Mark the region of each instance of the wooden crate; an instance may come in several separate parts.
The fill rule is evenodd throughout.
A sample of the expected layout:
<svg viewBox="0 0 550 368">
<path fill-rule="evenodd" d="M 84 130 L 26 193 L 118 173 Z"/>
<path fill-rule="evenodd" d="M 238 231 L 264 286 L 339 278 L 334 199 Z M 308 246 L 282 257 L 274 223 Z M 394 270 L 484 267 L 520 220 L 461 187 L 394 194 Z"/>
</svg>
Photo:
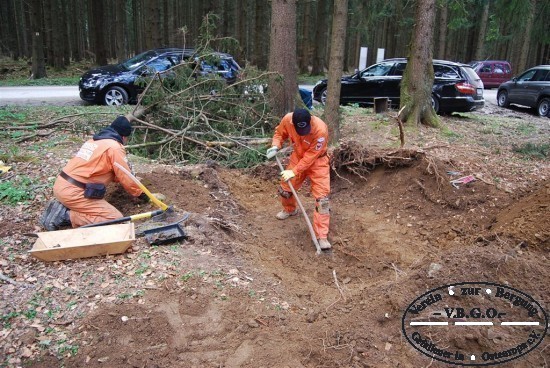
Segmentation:
<svg viewBox="0 0 550 368">
<path fill-rule="evenodd" d="M 124 223 L 104 226 L 54 231 L 38 233 L 38 238 L 30 252 L 32 256 L 44 261 L 55 261 L 91 257 L 112 254 L 124 253 L 130 246 L 135 239 L 135 229 L 133 223 Z"/>
</svg>

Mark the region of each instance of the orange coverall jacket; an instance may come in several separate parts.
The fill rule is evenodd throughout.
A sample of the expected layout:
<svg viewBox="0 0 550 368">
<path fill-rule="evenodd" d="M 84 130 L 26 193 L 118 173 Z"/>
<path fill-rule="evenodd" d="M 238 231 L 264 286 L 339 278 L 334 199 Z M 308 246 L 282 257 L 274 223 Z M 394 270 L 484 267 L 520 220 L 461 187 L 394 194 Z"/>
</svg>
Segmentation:
<svg viewBox="0 0 550 368">
<path fill-rule="evenodd" d="M 293 113 L 288 113 L 283 118 L 277 127 L 271 144 L 281 149 L 285 140 L 289 139 L 294 145 L 294 149 L 290 157 L 290 162 L 287 168 L 293 170 L 296 176 L 290 181 L 296 190 L 300 188 L 304 180 L 309 176 L 311 183 L 311 191 L 317 202 L 321 199 L 327 198 L 330 192 L 330 172 L 329 159 L 327 155 L 328 135 L 328 129 L 326 124 L 319 118 L 315 116 L 311 116 L 311 130 L 309 134 L 304 136 L 298 135 L 294 127 L 292 120 Z M 314 215 L 313 224 L 314 230 L 318 238 L 327 238 L 329 227 L 329 223 L 330 217 L 329 213 L 322 213 L 316 208 Z M 286 198 L 282 196 L 281 200 L 283 207 L 286 212 L 291 212 L 295 210 L 297 205 L 296 200 L 293 196 Z M 286 182 L 281 181 L 281 186 L 284 191 L 289 192 L 292 191 Z"/>
<path fill-rule="evenodd" d="M 135 197 L 139 196 L 142 192 L 138 185 L 113 163 L 116 162 L 129 171 L 125 149 L 118 134 L 110 128 L 106 128 L 87 141 L 62 170 L 74 179 L 83 183 L 102 183 L 106 186 L 113 181 L 120 183 L 129 194 Z M 71 223 L 73 227 L 77 227 L 92 223 L 123 217 L 120 211 L 103 199 L 89 199 L 84 197 L 84 190 L 68 182 L 63 178 L 58 176 L 53 188 L 55 197 L 69 209 Z"/>
</svg>

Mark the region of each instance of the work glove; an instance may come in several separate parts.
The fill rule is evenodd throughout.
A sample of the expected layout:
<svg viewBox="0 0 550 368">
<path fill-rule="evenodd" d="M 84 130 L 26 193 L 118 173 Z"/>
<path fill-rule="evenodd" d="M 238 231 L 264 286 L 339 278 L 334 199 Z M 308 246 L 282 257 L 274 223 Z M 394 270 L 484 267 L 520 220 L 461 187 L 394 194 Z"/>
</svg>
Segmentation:
<svg viewBox="0 0 550 368">
<path fill-rule="evenodd" d="M 160 193 L 152 193 L 153 196 L 157 199 L 162 202 L 166 200 L 166 196 L 164 194 Z"/>
<path fill-rule="evenodd" d="M 281 176 L 282 178 L 285 182 L 295 177 L 295 172 L 294 174 L 293 170 L 285 170 L 281 172 Z"/>
<path fill-rule="evenodd" d="M 266 153 L 267 159 L 270 159 L 277 155 L 278 150 L 278 147 L 276 146 L 272 146 L 272 147 L 268 149 Z"/>
</svg>

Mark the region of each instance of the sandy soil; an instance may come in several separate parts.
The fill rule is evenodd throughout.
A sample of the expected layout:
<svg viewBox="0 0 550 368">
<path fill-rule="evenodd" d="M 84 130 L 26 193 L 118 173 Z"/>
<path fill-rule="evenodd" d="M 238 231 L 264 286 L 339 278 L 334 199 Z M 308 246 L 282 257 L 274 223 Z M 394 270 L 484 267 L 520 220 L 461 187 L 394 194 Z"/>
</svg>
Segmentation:
<svg viewBox="0 0 550 368">
<path fill-rule="evenodd" d="M 446 284 L 467 281 L 486 281 L 513 286 L 527 293 L 549 311 L 550 172 L 548 159 L 527 160 L 512 151 L 512 145 L 527 141 L 548 142 L 550 121 L 512 110 L 521 117 L 495 122 L 457 116 L 445 117 L 447 135 L 426 127 L 407 131 L 407 147 L 421 152 L 407 167 L 393 168 L 381 164 L 362 177 L 343 169 L 332 174 L 330 238 L 334 246 L 329 254 L 316 255 L 304 219 L 299 215 L 282 222 L 273 217 L 280 207 L 276 191 L 278 170 L 273 162 L 242 172 L 214 166 L 169 167 L 145 163 L 134 166 L 149 190 L 163 193 L 176 212 L 168 219 L 138 223 L 138 230 L 176 220 L 189 213 L 190 217 L 182 223 L 189 238 L 179 243 L 150 248 L 141 237 L 127 254 L 43 264 L 27 255 L 34 239 L 21 235 L 37 231 L 36 222 L 48 191 L 31 203 L 14 208 L 2 204 L 0 230 L 3 239 L 0 270 L 16 283 L 2 283 L 3 328 L 0 335 L 0 362 L 7 366 L 70 367 L 439 367 L 448 366 L 418 353 L 402 336 L 401 319 L 410 302 L 428 290 Z M 349 112 L 342 134 L 381 154 L 396 150 L 395 128 L 390 118 Z M 19 171 L 51 178 L 78 144 L 74 143 L 48 155 L 38 164 L 20 164 Z M 451 349 L 469 345 L 506 344 L 506 337 L 496 343 L 490 331 L 468 327 L 468 331 L 446 337 Z M 502 367 L 546 367 L 550 361 L 547 338 L 535 351 Z M 112 188 L 108 199 L 127 215 L 154 208 L 148 203 L 136 209 L 118 189 Z M 476 181 L 453 188 L 449 172 L 476 176 Z M 310 216 L 314 208 L 307 183 L 299 194 Z M 516 132 L 527 118 L 532 128 L 529 135 Z"/>
</svg>

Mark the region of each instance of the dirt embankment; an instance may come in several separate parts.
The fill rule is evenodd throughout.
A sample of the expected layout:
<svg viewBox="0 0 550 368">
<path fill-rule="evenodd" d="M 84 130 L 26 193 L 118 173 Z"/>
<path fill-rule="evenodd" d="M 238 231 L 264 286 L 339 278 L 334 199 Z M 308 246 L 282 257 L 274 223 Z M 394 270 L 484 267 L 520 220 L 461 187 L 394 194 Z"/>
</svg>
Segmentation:
<svg viewBox="0 0 550 368">
<path fill-rule="evenodd" d="M 518 285 L 539 300 L 547 303 L 549 277 L 544 258 L 548 251 L 547 222 L 548 182 L 537 185 L 531 194 L 515 198 L 480 180 L 455 188 L 445 183 L 448 169 L 445 163 L 421 155 L 409 167 L 393 169 L 381 167 L 374 169 L 366 180 L 342 171 L 333 180 L 331 231 L 334 248 L 331 254 L 316 256 L 303 219 L 297 216 L 283 222 L 273 219 L 280 206 L 276 195 L 277 171 L 274 166 L 263 167 L 247 173 L 205 167 L 173 173 L 160 171 L 142 175 L 148 186 L 166 194 L 169 202 L 179 209 L 207 215 L 192 217 L 185 227 L 193 236 L 180 246 L 187 249 L 175 278 L 158 283 L 138 299 L 113 304 L 103 303 L 74 329 L 81 343 L 77 356 L 65 360 L 65 366 L 156 367 L 320 367 L 365 367 L 425 366 L 431 363 L 402 338 L 400 325 L 402 313 L 414 296 L 442 284 L 475 279 Z M 534 353 L 509 367 L 539 366 L 544 363 L 545 355 Z M 313 207 L 305 186 L 301 197 L 310 213 Z M 57 364 L 54 358 L 45 357 L 36 367 Z"/>
</svg>

